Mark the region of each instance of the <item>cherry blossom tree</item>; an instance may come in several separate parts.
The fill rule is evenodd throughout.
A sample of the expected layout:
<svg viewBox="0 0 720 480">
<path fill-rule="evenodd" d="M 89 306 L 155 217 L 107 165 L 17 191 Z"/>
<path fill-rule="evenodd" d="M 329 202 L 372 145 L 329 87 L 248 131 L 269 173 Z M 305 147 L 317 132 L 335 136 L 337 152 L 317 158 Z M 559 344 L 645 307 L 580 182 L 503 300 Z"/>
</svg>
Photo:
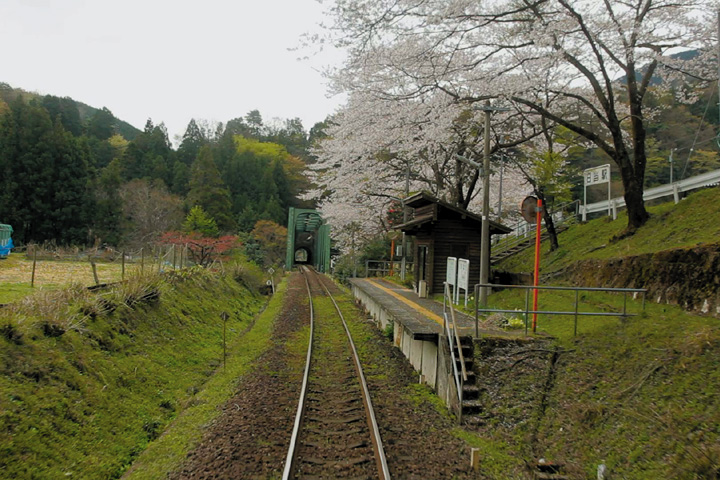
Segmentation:
<svg viewBox="0 0 720 480">
<path fill-rule="evenodd" d="M 440 198 L 464 208 L 477 207 L 479 203 L 479 171 L 457 160 L 457 153 L 481 162 L 481 155 L 475 147 L 479 140 L 479 130 L 482 112 L 473 111 L 442 92 L 422 99 L 395 100 L 379 98 L 364 94 L 351 95 L 348 103 L 335 117 L 325 132 L 328 136 L 319 143 L 313 152 L 317 160 L 310 168 L 314 171 L 317 188 L 309 193 L 309 197 L 322 198 L 321 207 L 324 217 L 334 226 L 334 233 L 340 235 L 347 224 L 359 225 L 364 232 L 371 234 L 387 228 L 383 218 L 388 205 L 420 190 L 425 190 Z M 522 178 L 511 170 L 505 172 L 505 197 L 512 196 L 510 203 L 516 203 Z M 497 141 L 493 146 L 493 153 L 504 145 L 511 146 L 520 143 L 506 136 L 505 142 Z M 527 132 L 536 132 L 532 127 Z"/>
<path fill-rule="evenodd" d="M 411 161 L 425 160 L 430 165 L 443 165 L 441 151 L 480 151 L 467 134 L 452 143 L 450 123 L 457 122 L 472 105 L 491 99 L 537 127 L 540 117 L 565 128 L 611 157 L 620 171 L 628 213 L 628 235 L 648 219 L 642 196 L 646 162 L 645 142 L 648 116 L 645 100 L 648 91 L 659 77 L 665 80 L 658 88 L 673 88 L 684 94 L 687 77 L 703 83 L 716 78 L 714 61 L 709 61 L 715 21 L 709 18 L 717 1 L 711 0 L 336 0 L 329 11 L 331 22 L 326 28 L 331 41 L 348 52 L 346 64 L 329 73 L 337 91 L 350 92 L 350 101 L 333 134 L 347 141 L 353 124 L 363 129 L 366 116 L 380 117 L 388 113 L 388 122 L 370 122 L 371 134 L 354 129 L 355 149 L 363 144 L 392 145 L 388 150 L 401 163 L 414 155 Z M 495 137 L 494 150 L 526 136 L 524 123 L 516 121 L 514 130 Z M 369 156 L 344 156 L 346 162 L 369 161 Z M 696 56 L 674 56 L 678 51 L 697 49 Z M 407 147 L 415 142 L 416 148 L 407 151 L 397 146 Z M 410 110 L 416 114 L 403 117 L 402 110 Z M 390 174 L 389 164 L 381 172 Z"/>
</svg>

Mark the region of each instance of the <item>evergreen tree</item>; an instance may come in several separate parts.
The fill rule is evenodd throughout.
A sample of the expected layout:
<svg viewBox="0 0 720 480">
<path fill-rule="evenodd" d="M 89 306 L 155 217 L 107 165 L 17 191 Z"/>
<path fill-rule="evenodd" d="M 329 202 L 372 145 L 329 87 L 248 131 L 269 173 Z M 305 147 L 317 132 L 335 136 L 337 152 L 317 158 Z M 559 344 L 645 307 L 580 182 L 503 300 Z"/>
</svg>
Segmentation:
<svg viewBox="0 0 720 480">
<path fill-rule="evenodd" d="M 240 135 L 246 137 L 250 137 L 250 131 L 248 126 L 243 118 L 234 118 L 227 122 L 225 127 L 224 134 L 227 134 L 231 136 Z"/>
<path fill-rule="evenodd" d="M 201 206 L 196 205 L 189 212 L 183 224 L 183 231 L 188 234 L 193 233 L 199 233 L 204 236 L 215 238 L 219 236 L 220 231 L 214 219 L 205 212 Z"/>
<path fill-rule="evenodd" d="M 259 220 L 268 220 L 277 223 L 281 224 L 286 222 L 287 216 L 287 212 L 281 206 L 277 198 L 278 197 L 272 197 L 264 204 L 264 208 L 262 212 L 259 216 Z"/>
<path fill-rule="evenodd" d="M 122 200 L 119 193 L 120 187 L 122 183 L 121 166 L 119 160 L 115 159 L 105 168 L 101 172 L 100 176 L 95 182 L 95 192 L 96 206 L 94 214 L 94 236 L 101 239 L 105 243 L 116 246 L 120 244 L 122 240 Z"/>
<path fill-rule="evenodd" d="M 188 187 L 190 176 L 190 167 L 182 162 L 177 160 L 173 165 L 171 187 L 172 185 L 172 192 L 178 195 L 186 196 L 188 192 Z"/>
<path fill-rule="evenodd" d="M 54 123 L 45 109 L 37 105 L 25 103 L 19 96 L 10 106 L 11 111 L 0 119 L 0 162 L 3 220 L 13 225 L 16 239 L 23 243 L 56 240 L 61 243 L 81 243 L 86 241 L 89 223 L 89 213 L 93 208 L 93 199 L 88 188 L 90 178 L 89 171 L 89 150 L 85 143 L 75 138 L 63 128 L 60 118 Z"/>
<path fill-rule="evenodd" d="M 127 147 L 121 161 L 123 169 L 123 178 L 127 181 L 134 179 L 143 178 L 154 180 L 160 180 L 166 185 L 172 186 L 175 176 L 174 166 L 175 154 L 171 147 L 164 124 L 155 126 L 150 119 L 146 122 L 145 130 L 134 139 Z"/>
<path fill-rule="evenodd" d="M 241 232 L 249 232 L 253 229 L 255 224 L 259 218 L 259 214 L 254 210 L 252 205 L 248 203 L 242 210 L 242 211 L 238 217 L 238 227 Z"/>
<path fill-rule="evenodd" d="M 91 190 L 91 182 L 92 178 L 89 164 L 90 152 L 86 142 L 82 139 L 77 139 L 64 129 L 60 121 L 56 121 L 52 132 L 53 182 L 53 191 L 51 203 L 52 214 L 52 233 L 50 237 L 63 244 L 87 243 L 88 239 L 89 228 L 92 222 L 92 213 L 95 209 L 94 195 Z"/>
<path fill-rule="evenodd" d="M 229 192 L 224 183 L 214 161 L 210 147 L 205 145 L 200 151 L 196 160 L 191 167 L 190 188 L 188 195 L 188 203 L 193 206 L 200 205 L 211 216 L 216 220 L 219 228 L 223 231 L 231 231 L 235 229 L 236 225 L 232 215 L 232 205 Z"/>
<path fill-rule="evenodd" d="M 110 110 L 105 107 L 95 112 L 95 113 L 90 120 L 87 128 L 88 136 L 96 138 L 100 140 L 108 140 L 115 132 L 115 127 L 116 119 Z"/>
<path fill-rule="evenodd" d="M 83 126 L 80 117 L 79 111 L 76 102 L 70 98 L 63 98 L 47 95 L 42 98 L 42 105 L 48 112 L 52 120 L 59 118 L 64 128 L 74 136 L 80 136 L 83 132 Z"/>
<path fill-rule="evenodd" d="M 196 123 L 195 119 L 191 119 L 187 127 L 177 152 L 177 160 L 189 166 L 194 162 L 201 148 L 209 143 L 206 136 Z"/>
<path fill-rule="evenodd" d="M 308 135 L 303 126 L 302 121 L 298 118 L 285 120 L 283 126 L 271 135 L 267 136 L 265 140 L 284 146 L 288 153 L 301 159 L 306 160 L 308 156 L 308 152 L 309 142 Z"/>
<path fill-rule="evenodd" d="M 247 126 L 249 135 L 251 138 L 260 139 L 264 132 L 264 126 L 262 116 L 258 110 L 252 110 L 246 114 L 245 119 L 245 123 Z"/>
</svg>

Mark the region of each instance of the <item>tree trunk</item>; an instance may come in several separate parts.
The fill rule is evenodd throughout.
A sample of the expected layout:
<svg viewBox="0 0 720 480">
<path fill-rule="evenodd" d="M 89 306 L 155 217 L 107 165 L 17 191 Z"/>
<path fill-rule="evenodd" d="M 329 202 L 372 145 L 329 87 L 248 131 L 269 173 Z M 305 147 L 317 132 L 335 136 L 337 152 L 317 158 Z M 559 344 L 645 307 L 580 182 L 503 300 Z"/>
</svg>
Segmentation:
<svg viewBox="0 0 720 480">
<path fill-rule="evenodd" d="M 625 179 L 625 172 L 623 171 L 623 180 L 625 191 L 624 196 L 628 213 L 628 226 L 626 230 L 627 234 L 631 234 L 645 223 L 649 217 L 644 205 L 643 193 L 644 189 L 644 181 L 647 157 L 646 148 L 646 127 L 644 122 L 642 98 L 638 91 L 637 85 L 635 81 L 628 82 L 631 114 L 631 127 L 633 154 L 632 169 L 629 173 L 627 183 Z M 634 72 L 634 66 L 631 71 Z"/>
<path fill-rule="evenodd" d="M 649 215 L 644 205 L 643 194 L 643 189 L 641 184 L 633 175 L 626 179 L 623 175 L 623 185 L 625 190 L 624 197 L 628 214 L 628 225 L 623 235 L 631 235 L 649 219 Z"/>
<path fill-rule="evenodd" d="M 624 197 L 628 215 L 628 226 L 619 238 L 631 235 L 649 219 L 649 215 L 644 205 L 643 192 L 644 167 L 645 163 L 644 150 L 640 150 L 639 152 L 635 152 L 636 157 L 633 165 L 630 158 L 618 159 L 617 162 L 620 167 L 620 172 L 624 190 Z M 641 156 L 644 158 L 637 158 Z"/>
<path fill-rule="evenodd" d="M 547 208 L 544 208 L 543 216 L 548 234 L 550 242 L 550 252 L 557 250 L 559 248 L 559 244 L 557 234 L 552 217 L 549 212 Z"/>
<path fill-rule="evenodd" d="M 552 217 L 549 210 L 549 206 L 544 195 L 536 190 L 536 194 L 539 199 L 542 200 L 543 208 L 543 220 L 544 220 L 550 243 L 550 252 L 557 250 L 559 248 L 559 244 L 557 234 Z"/>
</svg>

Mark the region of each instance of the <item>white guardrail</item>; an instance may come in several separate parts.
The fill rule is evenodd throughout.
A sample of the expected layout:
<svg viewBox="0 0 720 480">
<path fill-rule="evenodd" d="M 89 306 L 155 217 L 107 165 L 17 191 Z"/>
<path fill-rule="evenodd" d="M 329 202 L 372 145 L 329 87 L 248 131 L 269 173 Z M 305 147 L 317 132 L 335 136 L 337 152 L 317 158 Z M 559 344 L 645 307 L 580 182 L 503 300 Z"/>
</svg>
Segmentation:
<svg viewBox="0 0 720 480">
<path fill-rule="evenodd" d="M 674 195 L 676 204 L 679 200 L 679 193 L 695 189 L 720 183 L 720 169 L 715 171 L 707 172 L 700 175 L 677 181 L 673 183 L 647 189 L 644 191 L 643 198 L 646 201 L 672 195 Z M 612 198 L 609 203 L 607 200 L 590 204 L 584 206 L 580 205 L 580 212 L 583 213 L 583 208 L 586 214 L 620 208 L 625 206 L 625 201 L 623 197 Z"/>
</svg>

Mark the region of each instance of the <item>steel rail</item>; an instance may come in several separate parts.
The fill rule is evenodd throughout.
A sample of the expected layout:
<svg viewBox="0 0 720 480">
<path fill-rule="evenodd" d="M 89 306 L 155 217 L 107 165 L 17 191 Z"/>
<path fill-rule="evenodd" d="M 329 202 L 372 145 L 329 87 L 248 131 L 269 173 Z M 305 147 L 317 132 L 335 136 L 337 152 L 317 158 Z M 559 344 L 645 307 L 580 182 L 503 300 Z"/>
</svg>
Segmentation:
<svg viewBox="0 0 720 480">
<path fill-rule="evenodd" d="M 304 277 L 308 294 L 310 314 L 310 338 L 308 344 L 306 359 L 306 364 L 302 384 L 301 391 L 289 448 L 282 479 L 289 480 L 295 463 L 297 442 L 304 412 L 311 361 L 313 340 L 314 336 L 314 312 L 310 287 L 305 267 L 300 269 Z"/>
<path fill-rule="evenodd" d="M 357 351 L 345 319 L 337 303 L 329 290 L 318 276 L 318 281 L 332 302 L 341 319 L 353 353 L 354 364 L 363 392 L 363 401 L 367 416 L 368 425 L 372 433 L 371 436 L 380 480 L 391 480 L 384 451 L 366 380 L 364 376 Z M 299 434 L 303 419 L 308 388 L 308 384 L 311 362 L 315 323 L 311 289 L 308 278 L 308 272 L 316 273 L 312 269 L 305 267 L 300 267 L 305 279 L 310 306 L 311 330 L 306 359 L 306 363 L 296 417 L 282 479 L 290 480 L 295 466 Z"/>
<path fill-rule="evenodd" d="M 318 276 L 319 282 L 334 305 L 337 312 L 341 319 L 350 345 L 353 353 L 353 359 L 356 371 L 360 381 L 363 393 L 363 401 L 367 415 L 368 425 L 372 433 L 371 438 L 376 458 L 379 476 L 380 480 L 390 480 L 390 475 L 384 450 L 372 403 L 367 384 L 354 342 L 345 319 L 335 299 L 327 287 Z"/>
</svg>

